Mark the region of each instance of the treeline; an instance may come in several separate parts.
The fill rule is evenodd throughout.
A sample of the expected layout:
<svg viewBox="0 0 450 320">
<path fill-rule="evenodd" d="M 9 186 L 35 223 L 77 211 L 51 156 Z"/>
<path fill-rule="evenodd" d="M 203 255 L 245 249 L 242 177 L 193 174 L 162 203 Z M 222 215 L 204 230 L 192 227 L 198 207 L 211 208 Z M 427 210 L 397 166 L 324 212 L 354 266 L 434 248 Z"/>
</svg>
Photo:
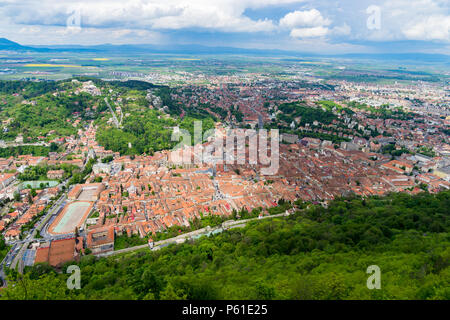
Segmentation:
<svg viewBox="0 0 450 320">
<path fill-rule="evenodd" d="M 407 120 L 414 119 L 417 115 L 411 112 L 406 112 L 400 107 L 391 108 L 386 104 L 376 107 L 371 106 L 364 103 L 360 103 L 355 101 L 350 101 L 346 103 L 350 108 L 355 108 L 366 111 L 372 113 L 367 117 L 373 118 L 390 119 Z"/>
<path fill-rule="evenodd" d="M 390 154 L 393 156 L 400 156 L 404 153 L 409 154 L 410 152 L 409 150 L 404 147 L 400 147 L 402 148 L 397 150 L 395 144 L 386 144 L 388 145 L 384 145 L 381 149 L 381 152 L 384 154 Z"/>
<path fill-rule="evenodd" d="M 86 179 L 85 179 L 92 171 L 93 166 L 97 161 L 97 157 L 95 158 L 90 158 L 87 162 L 82 171 L 78 170 L 78 168 L 74 168 L 76 169 L 71 172 L 71 177 L 69 181 L 68 182 L 69 185 L 80 184 L 84 183 Z"/>
<path fill-rule="evenodd" d="M 354 114 L 354 111 L 346 107 L 344 107 L 332 101 L 324 100 L 322 101 L 320 101 L 316 102 L 316 104 L 324 108 L 328 111 L 331 111 L 335 108 L 337 112 L 341 112 L 343 111 L 347 114 L 351 115 Z"/>
<path fill-rule="evenodd" d="M 29 103 L 21 104 L 16 104 L 3 109 L 1 114 L 2 118 L 13 118 L 7 129 L 0 132 L 0 139 L 9 140 L 14 139 L 18 134 L 22 134 L 26 138 L 31 137 L 32 141 L 38 136 L 44 136 L 53 130 L 57 136 L 63 136 L 76 134 L 77 130 L 72 126 L 74 119 L 87 120 L 93 120 L 99 118 L 104 111 L 107 111 L 107 106 L 103 100 L 103 96 L 93 96 L 87 93 L 82 92 L 78 94 L 68 94 L 63 91 L 69 89 L 74 89 L 74 84 L 68 80 L 61 81 L 38 82 L 24 81 L 0 81 L 0 91 L 8 94 L 17 93 L 26 99 L 33 98 Z M 98 79 L 86 77 L 78 77 L 77 80 L 82 81 L 92 81 L 100 88 L 107 85 L 120 91 L 126 91 L 133 87 L 142 90 L 155 87 L 153 84 L 140 81 L 128 81 L 124 82 L 118 81 L 108 82 Z M 56 95 L 50 94 L 54 92 L 60 92 Z"/>
<path fill-rule="evenodd" d="M 16 157 L 20 155 L 25 155 L 42 156 L 47 157 L 50 151 L 50 148 L 45 146 L 18 146 L 16 147 L 12 147 L 0 148 L 0 157 L 3 158 Z"/>
<path fill-rule="evenodd" d="M 123 119 L 123 129 L 111 128 L 98 131 L 96 138 L 99 144 L 110 150 L 124 154 L 140 154 L 145 153 L 150 154 L 155 151 L 169 148 L 174 145 L 171 141 L 171 132 L 170 128 L 176 125 L 176 121 L 162 117 L 162 113 L 154 110 L 147 110 L 142 114 L 133 114 Z"/>
<path fill-rule="evenodd" d="M 8 94 L 12 94 L 17 93 L 24 97 L 26 99 L 32 98 L 46 93 L 51 92 L 56 90 L 58 86 L 58 82 L 54 81 L 8 81 L 2 80 L 4 81 L 0 81 L 0 93 Z"/>
<path fill-rule="evenodd" d="M 240 111 L 238 106 L 232 106 L 231 109 L 231 114 L 235 117 L 236 121 L 237 122 L 239 123 L 243 121 L 243 117 L 244 117 L 243 113 Z"/>
<path fill-rule="evenodd" d="M 82 119 L 89 119 L 98 115 L 92 107 L 98 103 L 98 97 L 93 97 L 85 92 L 80 94 L 71 96 L 66 94 L 62 94 L 58 96 L 54 96 L 50 94 L 40 96 L 35 99 L 36 104 L 19 104 L 2 111 L 2 116 L 15 119 L 8 125 L 8 132 L 0 132 L 0 139 L 10 139 L 15 137 L 21 133 L 25 138 L 30 137 L 34 139 L 38 136 L 44 136 L 53 130 L 58 135 L 67 135 L 76 134 L 77 130 L 73 127 L 72 122 L 66 120 L 71 119 L 79 116 Z M 79 113 L 75 117 L 74 113 Z"/>
<path fill-rule="evenodd" d="M 241 229 L 235 229 L 180 245 L 173 245 L 154 252 L 144 250 L 108 258 L 97 259 L 93 256 L 84 256 L 78 264 L 81 269 L 81 290 L 68 290 L 65 283 L 69 275 L 64 272 L 59 275 L 47 265 L 37 265 L 30 269 L 21 280 L 16 280 L 15 275 L 10 273 L 9 287 L 1 292 L 2 299 L 253 299 L 450 299 L 450 254 L 449 221 L 450 190 L 437 194 L 424 193 L 414 196 L 403 194 L 392 194 L 386 197 L 355 198 L 343 198 L 333 201 L 327 209 L 320 206 L 312 205 L 288 217 L 258 220 Z M 371 264 L 381 267 L 381 290 L 369 290 L 366 285 L 368 275 L 366 271 Z"/>
<path fill-rule="evenodd" d="M 349 138 L 341 137 L 337 135 L 328 134 L 324 133 L 308 131 L 299 131 L 301 130 L 297 131 L 299 138 L 307 137 L 311 138 L 315 138 L 323 140 L 327 140 L 332 141 L 333 144 L 339 144 L 342 142 L 347 142 L 351 140 Z"/>
<path fill-rule="evenodd" d="M 338 117 L 330 111 L 324 111 L 320 108 L 314 108 L 308 106 L 302 102 L 294 102 L 290 103 L 281 104 L 278 108 L 282 113 L 277 115 L 277 119 L 283 121 L 289 124 L 296 118 L 300 117 L 300 124 L 303 126 L 308 123 L 311 124 L 316 120 L 323 124 L 329 124 Z"/>
<path fill-rule="evenodd" d="M 171 96 L 172 90 L 171 88 L 167 87 L 163 87 L 158 89 L 154 93 L 161 98 L 162 104 L 163 106 L 167 106 L 171 115 L 176 115 L 178 116 L 182 114 L 183 110 L 182 105 L 177 103 Z"/>
<path fill-rule="evenodd" d="M 116 88 L 125 88 L 129 89 L 145 91 L 145 90 L 157 88 L 162 87 L 149 82 L 136 80 L 128 80 L 126 81 L 108 81 L 107 83 L 112 86 Z"/>
<path fill-rule="evenodd" d="M 213 107 L 208 103 L 204 104 L 201 103 L 197 106 L 191 106 L 187 107 L 177 101 L 173 99 L 171 95 L 174 89 L 164 86 L 163 86 L 155 90 L 155 95 L 160 96 L 163 106 L 168 106 L 169 114 L 173 116 L 179 116 L 183 113 L 185 117 L 190 117 L 198 119 L 204 119 L 213 118 L 213 117 L 206 109 L 208 108 L 222 116 L 224 113 L 221 108 Z M 214 117 L 214 120 L 219 120 L 217 119 Z"/>
<path fill-rule="evenodd" d="M 73 78 L 82 82 L 91 81 L 97 86 L 99 87 L 107 85 L 113 87 L 117 89 L 122 88 L 126 89 L 139 90 L 144 90 L 158 88 L 162 86 L 156 85 L 152 83 L 144 81 L 136 80 L 119 81 L 119 80 L 106 81 L 98 78 L 92 77 L 82 76 L 78 76 Z"/>
<path fill-rule="evenodd" d="M 18 175 L 18 179 L 22 181 L 29 181 L 44 180 L 49 179 L 47 176 L 48 171 L 53 170 L 59 170 L 61 169 L 65 171 L 63 175 L 62 180 L 69 178 L 73 173 L 81 171 L 78 166 L 70 164 L 52 165 L 48 165 L 45 163 L 34 166 L 30 166 L 26 168 L 26 170 Z"/>
</svg>

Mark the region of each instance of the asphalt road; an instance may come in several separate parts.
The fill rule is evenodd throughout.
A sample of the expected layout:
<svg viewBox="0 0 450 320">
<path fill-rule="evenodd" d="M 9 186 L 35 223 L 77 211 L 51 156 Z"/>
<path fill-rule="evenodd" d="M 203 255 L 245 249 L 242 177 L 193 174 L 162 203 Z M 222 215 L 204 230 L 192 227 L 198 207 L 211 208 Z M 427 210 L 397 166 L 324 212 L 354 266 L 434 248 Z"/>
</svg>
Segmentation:
<svg viewBox="0 0 450 320">
<path fill-rule="evenodd" d="M 11 242 L 9 244 L 13 244 L 15 249 L 11 249 L 7 256 L 11 255 L 10 259 L 5 263 L 10 264 L 10 268 L 15 269 L 19 265 L 21 270 L 24 265 L 19 263 L 23 257 L 24 254 L 30 243 L 35 240 L 36 235 L 37 231 L 41 232 L 43 228 L 47 223 L 53 215 L 57 214 L 64 204 L 66 199 L 66 195 L 64 193 L 52 206 L 48 211 L 46 215 L 40 219 L 26 237 L 25 239 L 17 241 Z M 44 238 L 46 240 L 50 240 L 59 239 L 60 237 L 49 236 Z M 4 280 L 4 275 L 0 274 Z"/>
</svg>

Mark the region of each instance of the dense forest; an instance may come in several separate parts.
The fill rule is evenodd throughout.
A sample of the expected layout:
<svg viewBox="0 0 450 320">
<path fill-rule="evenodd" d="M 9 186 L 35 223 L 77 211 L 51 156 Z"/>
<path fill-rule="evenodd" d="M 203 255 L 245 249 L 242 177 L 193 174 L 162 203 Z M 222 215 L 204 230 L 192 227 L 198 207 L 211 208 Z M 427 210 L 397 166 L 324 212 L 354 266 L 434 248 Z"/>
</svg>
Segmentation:
<svg viewBox="0 0 450 320">
<path fill-rule="evenodd" d="M 173 127 L 178 126 L 189 131 L 192 138 L 194 131 L 194 122 L 197 118 L 185 117 L 181 120 L 177 120 L 166 117 L 160 112 L 149 109 L 142 113 L 134 113 L 124 119 L 123 125 L 122 129 L 111 127 L 98 131 L 96 137 L 98 143 L 107 149 L 129 155 L 138 154 L 152 154 L 153 152 L 171 148 L 178 143 L 171 140 Z M 202 121 L 202 127 L 203 131 L 213 128 L 215 122 L 210 118 L 204 118 Z"/>
<path fill-rule="evenodd" d="M 17 157 L 15 156 L 23 155 L 44 156 L 48 156 L 48 155 L 50 151 L 50 147 L 42 146 L 35 146 L 25 145 L 27 146 L 8 147 L 4 148 L 0 148 L 0 157 L 3 158 L 8 158 L 12 156 Z"/>
<path fill-rule="evenodd" d="M 38 82 L 18 81 L 0 81 L 0 97 L 3 105 L 0 109 L 0 119 L 6 122 L 0 134 L 0 139 L 5 140 L 11 140 L 15 138 L 19 135 L 23 136 L 25 142 L 36 142 L 38 136 L 44 136 L 48 135 L 54 137 L 71 135 L 77 132 L 75 120 L 88 120 L 97 118 L 102 111 L 106 110 L 106 105 L 102 102 L 101 98 L 85 93 L 73 94 L 71 91 L 77 88 L 78 84 L 70 81 L 55 81 L 51 82 L 43 81 Z M 15 97 L 10 94 L 18 95 Z"/>
<path fill-rule="evenodd" d="M 162 86 L 156 85 L 149 82 L 137 80 L 118 81 L 118 80 L 111 81 L 107 81 L 93 77 L 79 76 L 74 78 L 75 79 L 82 82 L 88 81 L 92 81 L 96 86 L 103 86 L 107 85 L 112 87 L 117 90 L 123 89 L 126 91 L 129 89 L 138 90 L 142 90 L 144 91 L 150 89 L 164 87 Z"/>
<path fill-rule="evenodd" d="M 199 106 L 195 108 L 187 108 L 171 98 L 171 88 L 141 81 L 112 81 L 108 82 L 98 79 L 86 77 L 77 77 L 77 81 L 91 81 L 99 88 L 105 92 L 109 89 L 112 96 L 113 106 L 121 106 L 125 114 L 121 129 L 116 128 L 105 123 L 111 116 L 103 96 L 95 96 L 82 92 L 74 95 L 74 90 L 82 86 L 77 82 L 67 81 L 43 82 L 9 81 L 0 81 L 0 94 L 5 94 L 2 101 L 4 105 L 0 109 L 0 120 L 4 120 L 7 124 L 0 132 L 0 140 L 10 141 L 21 135 L 25 143 L 33 143 L 43 139 L 48 140 L 62 136 L 75 135 L 78 129 L 85 125 L 87 120 L 94 120 L 100 127 L 97 137 L 99 143 L 107 149 L 130 155 L 135 154 L 151 153 L 155 151 L 172 148 L 177 142 L 171 142 L 172 128 L 176 126 L 186 129 L 193 135 L 193 123 L 196 119 L 202 121 L 204 131 L 213 128 L 215 117 L 208 112 L 204 106 Z M 149 102 L 145 99 L 148 89 L 154 90 L 156 94 L 160 96 L 171 117 L 164 113 L 149 108 Z M 4 156 L 14 152 L 23 153 L 21 149 L 10 149 Z M 12 99 L 11 93 L 19 95 Z M 236 117 L 242 116 L 237 110 Z"/>
<path fill-rule="evenodd" d="M 40 81 L 36 82 L 30 81 L 0 81 L 0 93 L 8 94 L 12 94 L 19 93 L 26 99 L 38 96 L 56 90 L 60 82 L 54 81 Z"/>
<path fill-rule="evenodd" d="M 251 223 L 244 228 L 237 228 L 209 237 L 203 237 L 193 242 L 170 246 L 152 253 L 146 249 L 113 257 L 98 259 L 90 255 L 84 256 L 78 264 L 81 270 L 81 290 L 67 290 L 66 281 L 69 275 L 64 272 L 68 264 L 58 273 L 47 265 L 40 264 L 30 268 L 23 278 L 10 273 L 10 285 L 0 293 L 2 299 L 450 299 L 450 253 L 449 220 L 450 190 L 436 194 L 429 194 L 425 192 L 415 196 L 399 193 L 384 197 L 358 198 L 341 198 L 332 202 L 328 208 L 312 205 L 287 217 L 259 220 Z M 368 275 L 366 271 L 369 265 L 378 265 L 381 271 L 381 290 L 369 290 L 366 285 Z"/>
<path fill-rule="evenodd" d="M 341 105 L 334 102 L 333 101 L 323 100 L 324 101 L 320 101 L 316 102 L 317 105 L 323 108 L 327 111 L 328 111 L 332 112 L 334 108 L 336 111 L 337 112 L 341 113 L 343 112 L 350 115 L 354 114 L 354 111 L 353 111 L 349 108 L 341 106 Z"/>
<path fill-rule="evenodd" d="M 370 113 L 370 115 L 366 115 L 370 118 L 392 119 L 405 120 L 409 120 L 414 119 L 417 115 L 412 112 L 406 112 L 400 107 L 396 107 L 392 108 L 388 105 L 385 104 L 377 107 L 370 106 L 364 103 L 361 103 L 354 101 L 347 102 L 348 107 L 357 109 L 365 111 Z"/>
<path fill-rule="evenodd" d="M 329 124 L 338 117 L 331 112 L 327 110 L 325 111 L 320 108 L 314 108 L 308 107 L 305 103 L 300 101 L 301 102 L 297 102 L 281 104 L 278 108 L 282 113 L 277 115 L 278 120 L 284 121 L 289 125 L 295 118 L 300 117 L 300 124 L 303 126 L 308 123 L 311 124 L 316 120 L 321 123 L 325 124 Z"/>
<path fill-rule="evenodd" d="M 24 171 L 18 175 L 18 179 L 22 181 L 51 180 L 47 176 L 48 171 L 53 170 L 60 170 L 60 169 L 64 170 L 63 179 L 64 180 L 71 176 L 75 172 L 81 171 L 76 165 L 66 164 L 64 163 L 60 165 L 47 165 L 46 163 L 42 163 L 35 166 L 31 166 L 27 167 Z"/>
<path fill-rule="evenodd" d="M 0 119 L 9 121 L 8 125 L 0 133 L 0 139 L 7 140 L 12 140 L 20 134 L 24 136 L 24 142 L 36 142 L 38 136 L 45 136 L 49 133 L 55 137 L 76 134 L 77 130 L 84 122 L 83 120 L 94 120 L 102 117 L 103 113 L 109 109 L 103 100 L 104 96 L 94 96 L 83 92 L 76 94 L 72 92 L 81 85 L 70 80 L 58 81 L 41 81 L 37 82 L 21 81 L 0 81 L 0 97 L 3 105 L 0 109 Z M 159 87 L 147 82 L 137 81 L 114 81 L 108 82 L 98 79 L 86 77 L 74 78 L 80 81 L 92 81 L 100 88 L 107 87 L 114 90 L 117 95 L 126 94 L 133 90 L 141 90 L 145 97 L 146 89 Z M 74 123 L 78 119 L 81 124 Z M 13 98 L 12 93 L 18 96 Z"/>
<path fill-rule="evenodd" d="M 335 144 L 339 144 L 342 142 L 350 141 L 350 139 L 344 137 L 340 137 L 337 135 L 328 134 L 316 132 L 311 132 L 298 130 L 300 131 L 295 132 L 298 133 L 298 137 L 301 138 L 306 137 L 315 138 L 323 140 L 328 140 Z"/>
</svg>

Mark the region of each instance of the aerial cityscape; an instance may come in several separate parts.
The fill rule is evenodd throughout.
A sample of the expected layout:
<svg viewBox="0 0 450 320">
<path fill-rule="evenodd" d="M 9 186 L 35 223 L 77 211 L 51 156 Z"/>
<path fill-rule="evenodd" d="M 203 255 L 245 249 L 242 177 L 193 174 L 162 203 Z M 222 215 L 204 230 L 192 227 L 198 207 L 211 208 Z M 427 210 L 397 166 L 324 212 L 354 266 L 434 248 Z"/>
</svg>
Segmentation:
<svg viewBox="0 0 450 320">
<path fill-rule="evenodd" d="M 101 2 L 81 10 L 44 1 L 42 7 L 25 7 L 13 1 L 0 6 L 0 15 L 6 18 L 0 28 L 0 300 L 399 300 L 450 300 L 450 4 L 435 0 L 421 14 L 423 18 L 395 32 L 402 18 L 400 5 L 359 3 L 355 9 L 366 29 L 346 23 L 348 4 L 327 12 L 327 2 L 294 1 L 226 2 L 222 4 L 140 1 L 107 5 Z M 381 10 L 382 25 L 377 27 L 377 10 Z M 408 10 L 422 10 L 420 0 Z M 192 315 L 210 310 L 187 310 Z M 393 38 L 378 40 L 390 31 Z M 100 29 L 111 31 L 102 38 Z"/>
</svg>

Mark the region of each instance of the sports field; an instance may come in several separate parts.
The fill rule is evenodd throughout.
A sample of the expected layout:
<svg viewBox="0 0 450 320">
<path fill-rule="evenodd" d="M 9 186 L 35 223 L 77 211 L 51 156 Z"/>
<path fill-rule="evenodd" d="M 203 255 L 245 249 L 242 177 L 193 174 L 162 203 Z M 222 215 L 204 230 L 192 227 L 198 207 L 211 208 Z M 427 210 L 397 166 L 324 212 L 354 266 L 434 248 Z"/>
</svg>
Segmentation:
<svg viewBox="0 0 450 320">
<path fill-rule="evenodd" d="M 73 233 L 76 227 L 80 227 L 83 223 L 87 217 L 92 207 L 92 202 L 84 201 L 78 201 L 67 204 L 61 213 L 55 220 L 52 224 L 49 229 L 49 233 L 54 234 L 60 234 Z"/>
</svg>

